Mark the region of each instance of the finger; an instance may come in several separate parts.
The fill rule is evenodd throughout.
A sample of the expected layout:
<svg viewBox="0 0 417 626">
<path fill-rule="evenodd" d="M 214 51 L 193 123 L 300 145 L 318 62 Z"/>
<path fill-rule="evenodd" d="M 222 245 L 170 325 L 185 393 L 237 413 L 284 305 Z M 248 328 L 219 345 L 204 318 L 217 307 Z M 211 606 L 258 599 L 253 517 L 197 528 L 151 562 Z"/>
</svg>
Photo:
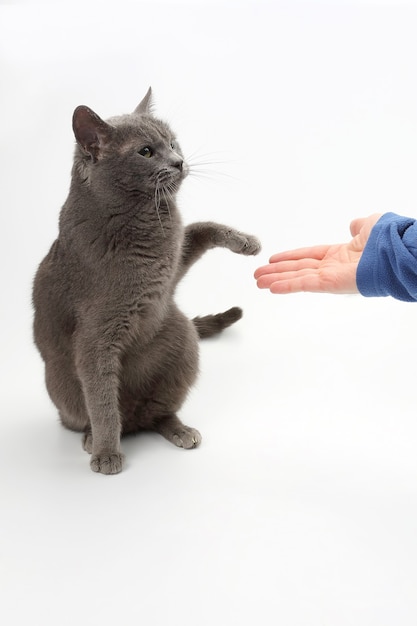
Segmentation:
<svg viewBox="0 0 417 626">
<path fill-rule="evenodd" d="M 315 285 L 319 276 L 319 272 L 312 269 L 303 269 L 305 270 L 294 271 L 290 271 L 283 273 L 274 273 L 262 275 L 257 281 L 257 286 L 262 289 L 269 288 L 274 284 L 283 283 L 292 291 L 298 291 L 303 290 L 310 291 L 310 285 Z"/>
<path fill-rule="evenodd" d="M 286 272 L 290 272 L 299 271 L 307 269 L 317 269 L 319 265 L 320 261 L 315 259 L 305 258 L 298 260 L 282 261 L 266 265 L 259 268 L 255 271 L 254 276 L 257 279 L 264 275 L 271 274 L 278 274 Z"/>
<path fill-rule="evenodd" d="M 269 288 L 272 293 L 277 294 L 283 294 L 299 292 L 331 293 L 336 294 L 349 294 L 358 293 L 356 282 L 356 264 L 352 263 L 348 269 L 343 273 L 325 272 L 324 273 L 319 270 L 307 270 L 266 276 L 258 280 L 263 288 Z"/>
<path fill-rule="evenodd" d="M 285 251 L 272 255 L 269 260 L 271 263 L 289 260 L 300 260 L 304 258 L 316 259 L 318 260 L 323 258 L 331 246 L 327 245 L 320 245 L 317 246 L 302 248 L 286 251 Z"/>
<path fill-rule="evenodd" d="M 275 282 L 280 280 L 279 275 L 275 274 L 265 274 L 258 278 L 256 282 L 257 283 L 257 287 L 261 289 L 269 289 L 271 285 Z"/>
<path fill-rule="evenodd" d="M 315 274 L 316 275 L 301 276 L 272 282 L 269 288 L 271 293 L 276 294 L 286 294 L 300 292 L 324 292 L 325 290 L 322 285 L 319 275 Z"/>
</svg>

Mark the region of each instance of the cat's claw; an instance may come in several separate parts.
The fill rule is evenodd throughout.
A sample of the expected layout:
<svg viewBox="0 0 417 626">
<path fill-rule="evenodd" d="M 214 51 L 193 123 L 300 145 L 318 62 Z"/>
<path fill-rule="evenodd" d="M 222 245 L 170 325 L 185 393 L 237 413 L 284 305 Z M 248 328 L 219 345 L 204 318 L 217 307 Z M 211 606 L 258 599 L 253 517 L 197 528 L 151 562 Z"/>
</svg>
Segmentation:
<svg viewBox="0 0 417 626">
<path fill-rule="evenodd" d="M 91 469 L 95 472 L 106 474 L 115 474 L 121 472 L 123 467 L 124 455 L 120 453 L 113 453 L 115 454 L 110 454 L 94 455 L 91 457 L 90 464 Z"/>
</svg>

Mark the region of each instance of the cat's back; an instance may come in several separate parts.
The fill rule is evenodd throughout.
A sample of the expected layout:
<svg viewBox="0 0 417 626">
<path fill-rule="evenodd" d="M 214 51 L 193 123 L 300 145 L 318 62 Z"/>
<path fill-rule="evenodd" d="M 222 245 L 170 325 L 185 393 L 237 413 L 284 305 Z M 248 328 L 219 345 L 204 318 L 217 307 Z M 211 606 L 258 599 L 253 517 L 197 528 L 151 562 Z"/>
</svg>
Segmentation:
<svg viewBox="0 0 417 626">
<path fill-rule="evenodd" d="M 65 335 L 71 336 L 75 327 L 74 292 L 74 275 L 71 270 L 71 264 L 68 260 L 58 237 L 53 243 L 48 253 L 41 262 L 35 275 L 33 286 L 34 326 L 34 333 L 35 341 L 42 353 L 46 350 L 51 340 L 63 337 Z"/>
<path fill-rule="evenodd" d="M 76 276 L 79 272 L 73 259 L 66 252 L 65 248 L 62 243 L 59 237 L 53 243 L 49 251 L 40 264 L 35 275 L 33 289 L 33 299 L 35 310 L 39 309 L 49 309 L 51 304 L 64 303 L 73 297 L 73 288 L 76 281 Z"/>
</svg>

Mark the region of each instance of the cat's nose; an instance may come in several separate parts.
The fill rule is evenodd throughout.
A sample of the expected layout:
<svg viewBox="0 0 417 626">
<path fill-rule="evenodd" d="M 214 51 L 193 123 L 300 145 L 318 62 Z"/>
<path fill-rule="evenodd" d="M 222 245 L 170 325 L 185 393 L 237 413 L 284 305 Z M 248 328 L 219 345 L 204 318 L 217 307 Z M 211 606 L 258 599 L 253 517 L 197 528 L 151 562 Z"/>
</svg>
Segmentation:
<svg viewBox="0 0 417 626">
<path fill-rule="evenodd" d="M 173 167 L 177 168 L 180 171 L 184 170 L 183 169 L 183 163 L 184 163 L 183 159 L 179 158 L 173 162 Z"/>
</svg>

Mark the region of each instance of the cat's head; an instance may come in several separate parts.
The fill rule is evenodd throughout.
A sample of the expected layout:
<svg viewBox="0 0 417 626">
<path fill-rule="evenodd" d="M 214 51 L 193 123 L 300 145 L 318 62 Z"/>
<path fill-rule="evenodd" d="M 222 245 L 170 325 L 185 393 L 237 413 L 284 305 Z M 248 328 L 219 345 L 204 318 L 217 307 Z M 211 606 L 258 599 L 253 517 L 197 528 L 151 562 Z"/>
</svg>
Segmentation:
<svg viewBox="0 0 417 626">
<path fill-rule="evenodd" d="M 105 122 L 87 106 L 79 106 L 75 109 L 73 117 L 73 128 L 77 144 L 75 159 L 75 169 L 82 183 L 92 186 L 99 192 L 113 195 L 125 193 L 133 199 L 135 195 L 139 196 L 144 194 L 153 198 L 159 191 L 169 195 L 175 193 L 188 171 L 181 149 L 174 134 L 166 123 L 154 117 L 151 110 L 152 94 L 150 88 L 142 101 L 131 114 L 111 118 Z"/>
</svg>

